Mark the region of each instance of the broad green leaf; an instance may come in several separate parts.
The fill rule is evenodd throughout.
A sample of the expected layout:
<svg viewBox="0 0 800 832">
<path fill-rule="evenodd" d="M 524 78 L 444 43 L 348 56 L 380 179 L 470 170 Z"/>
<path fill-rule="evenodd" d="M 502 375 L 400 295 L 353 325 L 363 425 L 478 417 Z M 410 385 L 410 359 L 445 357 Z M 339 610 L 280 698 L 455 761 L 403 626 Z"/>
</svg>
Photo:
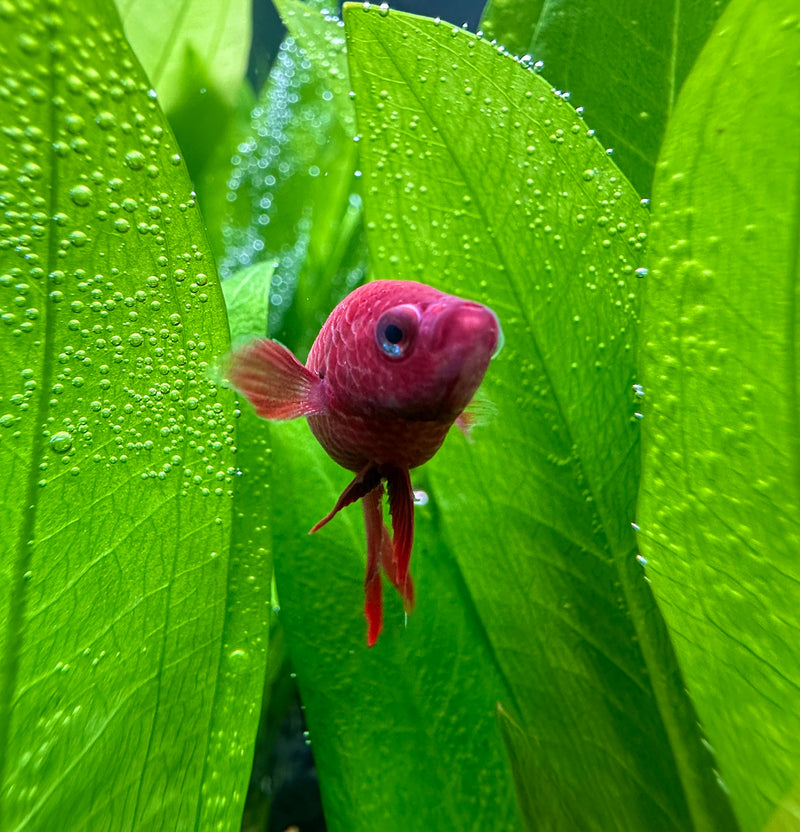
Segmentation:
<svg viewBox="0 0 800 832">
<path fill-rule="evenodd" d="M 415 277 L 489 303 L 500 316 L 506 335 L 505 352 L 488 373 L 487 392 L 500 413 L 471 446 L 448 441 L 431 465 L 432 498 L 441 509 L 442 528 L 509 694 L 502 703 L 539 754 L 528 772 L 538 823 L 545 828 L 636 829 L 712 828 L 731 819 L 724 796 L 715 782 L 659 616 L 639 565 L 631 526 L 638 476 L 638 433 L 634 397 L 638 279 L 646 217 L 636 195 L 575 112 L 542 79 L 484 41 L 434 21 L 350 5 L 345 8 L 351 72 L 361 139 L 366 218 L 375 277 Z"/>
<path fill-rule="evenodd" d="M 352 475 L 330 461 L 302 421 L 272 427 L 275 515 L 276 577 L 288 649 L 302 695 L 323 797 L 327 828 L 332 832 L 404 832 L 410 829 L 450 830 L 520 829 L 510 776 L 494 715 L 496 702 L 509 696 L 450 550 L 441 542 L 440 509 L 433 501 L 418 509 L 413 573 L 419 602 L 406 623 L 398 595 L 386 587 L 384 630 L 376 646 L 368 649 L 363 611 L 365 546 L 361 508 L 352 505 L 312 537 L 307 530 L 329 510 Z"/>
<path fill-rule="evenodd" d="M 195 73 L 197 65 L 204 68 L 209 86 L 230 106 L 234 106 L 247 65 L 251 36 L 251 0 L 185 0 L 175 3 L 158 0 L 117 0 L 117 5 L 129 40 L 159 96 L 161 105 L 169 114 L 180 105 L 197 81 Z"/>
<path fill-rule="evenodd" d="M 526 18 L 532 25 L 528 30 L 529 40 L 523 50 L 544 63 L 543 76 L 559 89 L 569 91 L 573 105 L 585 107 L 587 116 L 605 147 L 613 148 L 615 161 L 642 195 L 651 194 L 654 168 L 668 118 L 683 83 L 718 18 L 727 4 L 727 0 L 668 0 L 622 0 L 599 0 L 589 3 L 572 0 L 547 0 L 538 16 L 529 16 L 527 0 L 507 0 L 493 16 L 493 35 L 500 43 L 519 44 L 521 27 Z"/>
<path fill-rule="evenodd" d="M 273 506 L 271 482 L 273 474 L 269 423 L 257 417 L 253 409 L 246 405 L 239 413 L 237 458 L 240 467 L 236 470 L 242 484 L 236 494 L 235 517 L 240 533 L 235 539 L 234 552 L 258 549 L 273 536 L 272 520 Z M 273 601 L 274 587 L 272 572 L 262 568 L 246 577 L 249 582 L 266 581 L 270 586 L 268 595 L 260 594 L 261 607 L 248 610 L 253 619 L 262 622 L 269 619 L 269 649 L 267 657 L 267 677 L 264 684 L 264 702 L 256 745 L 256 757 L 253 761 L 254 777 L 259 753 L 271 752 L 277 737 L 276 729 L 285 712 L 288 687 L 284 644 Z M 222 283 L 231 335 L 233 343 L 255 336 L 262 337 L 266 334 L 269 304 L 269 290 L 274 264 L 260 263 L 240 271 Z M 260 788 L 256 791 L 251 788 L 247 797 L 241 828 L 263 828 L 269 808 L 267 796 Z M 222 356 L 215 367 L 215 375 L 223 375 L 226 356 Z M 270 554 L 263 547 L 258 554 L 271 565 Z"/>
<path fill-rule="evenodd" d="M 179 143 L 184 160 L 194 182 L 198 181 L 205 167 L 214 156 L 217 146 L 226 134 L 229 124 L 236 116 L 236 110 L 215 88 L 209 78 L 209 71 L 200 57 L 190 46 L 186 48 L 184 67 L 177 99 L 168 114 L 170 125 Z M 248 86 L 247 81 L 242 84 Z"/>
<path fill-rule="evenodd" d="M 798 548 L 800 544 L 800 440 L 798 307 L 800 216 L 800 21 L 794 1 L 733 0 L 685 85 L 665 141 L 654 192 L 654 223 L 644 349 L 646 454 L 640 507 L 641 541 L 655 592 L 671 630 L 684 674 L 743 829 L 758 831 L 785 801 L 796 812 L 800 751 L 793 739 L 800 731 L 800 676 L 796 649 L 800 612 Z"/>
<path fill-rule="evenodd" d="M 0 46 L 0 193 L 4 219 L 0 229 L 0 348 L 4 360 L 0 380 L 0 526 L 4 531 L 0 571 L 0 828 L 34 830 L 235 828 L 241 815 L 263 680 L 270 581 L 264 535 L 247 515 L 232 517 L 237 461 L 233 395 L 206 380 L 206 367 L 229 343 L 222 298 L 188 179 L 169 129 L 124 38 L 113 4 L 96 0 L 64 0 L 44 9 L 23 2 L 0 7 L 4 37 Z"/>
<path fill-rule="evenodd" d="M 534 781 L 529 775 L 535 770 L 537 754 L 524 730 L 514 720 L 502 706 L 498 705 L 497 713 L 499 726 L 504 739 L 510 760 L 520 811 L 526 829 L 533 830 L 537 828 L 537 821 L 538 809 L 535 794 Z"/>
</svg>

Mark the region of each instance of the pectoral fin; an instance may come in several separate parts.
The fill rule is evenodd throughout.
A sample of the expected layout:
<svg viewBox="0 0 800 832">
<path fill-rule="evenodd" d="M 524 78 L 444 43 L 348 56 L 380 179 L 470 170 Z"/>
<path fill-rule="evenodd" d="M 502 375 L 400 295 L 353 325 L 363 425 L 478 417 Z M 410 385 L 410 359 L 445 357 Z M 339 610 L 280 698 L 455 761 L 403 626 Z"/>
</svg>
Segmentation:
<svg viewBox="0 0 800 832">
<path fill-rule="evenodd" d="M 229 358 L 226 375 L 232 386 L 251 402 L 260 416 L 273 420 L 285 420 L 326 412 L 321 379 L 298 361 L 286 347 L 274 341 L 266 339 L 257 339 L 246 344 L 233 352 Z"/>
<path fill-rule="evenodd" d="M 455 423 L 470 444 L 474 441 L 473 432 L 473 427 L 487 424 L 497 415 L 497 407 L 479 390 L 461 414 L 456 418 Z"/>
</svg>

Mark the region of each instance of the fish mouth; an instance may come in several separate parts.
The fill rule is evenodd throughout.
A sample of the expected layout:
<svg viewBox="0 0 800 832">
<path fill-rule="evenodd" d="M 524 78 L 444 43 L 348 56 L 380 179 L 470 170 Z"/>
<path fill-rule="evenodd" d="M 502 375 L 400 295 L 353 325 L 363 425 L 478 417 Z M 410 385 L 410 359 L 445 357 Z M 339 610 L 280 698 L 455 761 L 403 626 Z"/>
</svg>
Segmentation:
<svg viewBox="0 0 800 832">
<path fill-rule="evenodd" d="M 444 307 L 433 318 L 433 348 L 442 354 L 450 353 L 463 358 L 471 354 L 490 360 L 498 355 L 504 344 L 504 337 L 498 317 L 493 310 L 479 303 L 471 301 L 464 301 L 458 304 Z"/>
<path fill-rule="evenodd" d="M 490 362 L 499 352 L 503 344 L 503 335 L 499 320 L 493 310 L 477 302 L 465 301 L 442 308 L 432 319 L 432 352 L 438 356 L 439 365 L 436 372 L 438 380 L 437 412 L 433 420 L 444 420 L 458 415 L 470 401 L 481 382 Z"/>
</svg>

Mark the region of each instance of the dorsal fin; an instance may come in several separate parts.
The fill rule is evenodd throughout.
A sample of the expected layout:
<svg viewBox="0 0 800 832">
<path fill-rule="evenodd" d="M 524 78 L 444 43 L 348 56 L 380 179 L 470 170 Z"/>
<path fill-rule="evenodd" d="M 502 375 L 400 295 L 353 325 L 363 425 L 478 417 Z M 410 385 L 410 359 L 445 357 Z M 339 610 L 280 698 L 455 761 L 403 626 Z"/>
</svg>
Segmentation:
<svg viewBox="0 0 800 832">
<path fill-rule="evenodd" d="M 227 376 L 232 386 L 246 397 L 262 417 L 273 420 L 286 420 L 309 415 L 323 413 L 325 409 L 321 388 L 321 379 L 299 362 L 285 346 L 268 339 L 257 339 L 246 344 L 233 352 L 228 361 Z"/>
</svg>

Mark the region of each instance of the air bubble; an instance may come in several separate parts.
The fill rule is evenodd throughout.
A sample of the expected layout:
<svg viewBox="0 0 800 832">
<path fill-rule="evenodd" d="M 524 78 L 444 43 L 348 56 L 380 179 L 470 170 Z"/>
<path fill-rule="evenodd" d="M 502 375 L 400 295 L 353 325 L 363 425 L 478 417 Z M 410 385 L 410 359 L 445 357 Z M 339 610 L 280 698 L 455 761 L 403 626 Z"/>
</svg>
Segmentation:
<svg viewBox="0 0 800 832">
<path fill-rule="evenodd" d="M 23 32 L 17 39 L 17 44 L 22 51 L 28 54 L 33 54 L 39 50 L 40 44 L 38 40 L 31 36 Z"/>
<path fill-rule="evenodd" d="M 116 125 L 116 117 L 112 112 L 104 111 L 99 113 L 94 119 L 101 130 L 112 130 Z"/>
<path fill-rule="evenodd" d="M 89 204 L 93 195 L 92 191 L 88 186 L 82 185 L 77 185 L 70 190 L 70 198 L 74 204 L 82 207 Z"/>
<path fill-rule="evenodd" d="M 125 156 L 125 164 L 132 170 L 139 170 L 143 168 L 146 161 L 144 155 L 138 151 L 130 151 Z"/>
<path fill-rule="evenodd" d="M 65 116 L 65 125 L 68 132 L 74 135 L 82 133 L 85 127 L 85 121 L 81 115 L 72 113 Z"/>
<path fill-rule="evenodd" d="M 59 431 L 51 436 L 49 444 L 51 449 L 54 453 L 62 454 L 67 452 L 72 448 L 73 442 L 73 437 L 68 431 Z"/>
</svg>

